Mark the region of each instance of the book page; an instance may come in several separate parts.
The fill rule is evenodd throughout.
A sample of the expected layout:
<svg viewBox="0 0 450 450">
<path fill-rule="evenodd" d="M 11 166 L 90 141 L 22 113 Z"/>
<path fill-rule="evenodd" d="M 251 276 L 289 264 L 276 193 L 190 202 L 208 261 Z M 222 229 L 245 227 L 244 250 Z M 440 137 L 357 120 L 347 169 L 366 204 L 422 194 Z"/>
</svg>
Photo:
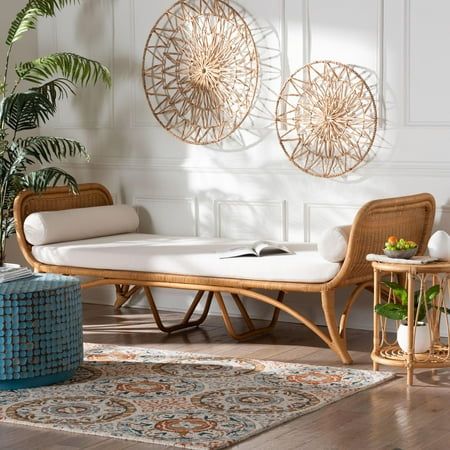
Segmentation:
<svg viewBox="0 0 450 450">
<path fill-rule="evenodd" d="M 247 256 L 258 256 L 254 248 L 248 247 L 236 247 L 238 248 L 233 248 L 222 253 L 219 257 L 221 259 L 238 257 Z"/>
<path fill-rule="evenodd" d="M 292 253 L 286 246 L 268 241 L 257 241 L 254 245 L 255 252 L 259 256 L 274 254 L 279 254 L 283 253 L 290 254 Z"/>
</svg>

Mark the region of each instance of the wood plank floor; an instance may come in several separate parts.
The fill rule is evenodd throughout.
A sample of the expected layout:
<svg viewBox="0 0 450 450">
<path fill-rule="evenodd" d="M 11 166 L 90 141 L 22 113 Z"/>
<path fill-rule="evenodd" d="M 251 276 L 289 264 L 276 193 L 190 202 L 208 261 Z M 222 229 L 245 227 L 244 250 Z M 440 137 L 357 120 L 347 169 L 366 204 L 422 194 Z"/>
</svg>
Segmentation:
<svg viewBox="0 0 450 450">
<path fill-rule="evenodd" d="M 418 371 L 412 388 L 406 389 L 404 373 L 400 373 L 396 380 L 360 393 L 236 445 L 235 449 L 292 450 L 296 449 L 345 450 L 357 449 L 416 450 L 450 450 L 450 369 L 440 369 L 434 374 L 430 371 Z M 167 336 L 156 329 L 152 317 L 147 310 L 126 308 L 119 312 L 110 307 L 95 305 L 84 305 L 84 336 L 85 342 L 141 346 L 159 349 L 205 353 L 221 356 L 254 358 L 325 365 L 340 365 L 334 353 L 325 347 L 319 339 L 303 326 L 280 322 L 272 334 L 243 343 L 236 343 L 226 333 L 220 318 L 210 316 L 202 328 Z M 122 450 L 167 449 L 172 448 L 70 433 L 6 424 L 0 424 L 0 448 L 11 450 L 73 450 L 77 449 L 102 450 Z M 355 362 L 353 367 L 371 369 L 370 352 L 372 337 L 369 331 L 349 330 L 349 347 Z M 178 314 L 166 313 L 162 318 L 169 322 L 177 318 Z"/>
</svg>

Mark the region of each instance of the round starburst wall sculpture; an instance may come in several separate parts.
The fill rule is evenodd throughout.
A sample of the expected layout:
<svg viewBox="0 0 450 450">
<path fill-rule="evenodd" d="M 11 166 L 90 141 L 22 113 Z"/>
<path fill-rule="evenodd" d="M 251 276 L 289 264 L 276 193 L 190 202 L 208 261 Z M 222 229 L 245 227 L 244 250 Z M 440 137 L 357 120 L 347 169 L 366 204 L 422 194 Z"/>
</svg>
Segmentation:
<svg viewBox="0 0 450 450">
<path fill-rule="evenodd" d="M 283 87 L 278 100 L 276 122 L 279 141 L 288 158 L 300 169 L 311 175 L 328 178 L 341 176 L 352 171 L 367 158 L 374 141 L 377 127 L 377 115 L 375 102 L 369 87 L 361 76 L 351 67 L 337 62 L 327 61 L 319 61 L 304 66 L 290 77 Z"/>
<path fill-rule="evenodd" d="M 257 50 L 251 33 L 242 16 L 226 2 L 219 0 L 183 0 L 177 2 L 162 15 L 151 31 L 144 50 L 143 67 L 143 79 L 145 92 L 151 109 L 156 119 L 164 128 L 183 141 L 194 144 L 210 144 L 219 142 L 231 134 L 239 127 L 250 111 L 257 90 L 259 71 Z"/>
</svg>

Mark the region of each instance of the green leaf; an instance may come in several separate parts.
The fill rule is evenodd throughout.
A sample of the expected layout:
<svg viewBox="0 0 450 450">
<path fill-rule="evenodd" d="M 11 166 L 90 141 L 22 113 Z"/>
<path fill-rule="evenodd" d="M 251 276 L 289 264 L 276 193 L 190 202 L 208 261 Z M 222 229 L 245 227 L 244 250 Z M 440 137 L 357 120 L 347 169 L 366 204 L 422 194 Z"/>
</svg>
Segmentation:
<svg viewBox="0 0 450 450">
<path fill-rule="evenodd" d="M 79 142 L 70 139 L 57 137 L 37 136 L 38 137 L 20 138 L 16 140 L 16 145 L 24 151 L 36 161 L 40 163 L 47 163 L 51 162 L 55 159 L 60 160 L 70 157 L 81 156 L 88 159 L 88 155 L 84 146 Z"/>
<path fill-rule="evenodd" d="M 402 305 L 407 305 L 408 298 L 408 294 L 406 289 L 398 283 L 394 282 L 387 281 L 383 281 L 382 283 L 391 289 L 395 297 L 399 299 L 401 301 Z"/>
<path fill-rule="evenodd" d="M 8 153 L 6 158 L 2 158 L 2 169 L 1 173 L 2 177 L 2 197 L 4 197 L 7 204 L 9 205 L 14 199 L 9 198 L 5 198 L 8 197 L 9 192 L 4 193 L 3 191 L 5 187 L 12 186 L 14 185 L 14 181 L 17 176 L 25 171 L 28 162 L 26 153 L 22 149 L 18 149 L 13 143 Z"/>
<path fill-rule="evenodd" d="M 79 3 L 79 0 L 31 0 L 31 2 L 35 4 L 42 12 L 46 16 L 54 16 L 59 10 L 63 9 L 66 5 L 72 4 Z"/>
<path fill-rule="evenodd" d="M 8 32 L 6 41 L 6 45 L 10 46 L 21 38 L 23 34 L 32 29 L 35 29 L 38 17 L 41 15 L 38 9 L 31 4 L 34 2 L 29 2 L 23 9 L 19 11 L 12 23 Z"/>
<path fill-rule="evenodd" d="M 71 94 L 75 94 L 75 87 L 73 83 L 63 78 L 57 78 L 48 82 L 36 87 L 29 89 L 34 92 L 38 92 L 45 96 L 54 106 L 56 106 L 56 102 L 67 97 Z"/>
<path fill-rule="evenodd" d="M 414 310 L 414 314 L 417 314 L 417 320 L 421 322 L 426 318 L 426 314 L 427 312 L 430 308 L 429 306 L 422 302 L 420 305 L 418 312 L 417 311 L 417 306 Z"/>
<path fill-rule="evenodd" d="M 13 235 L 15 231 L 15 222 L 14 217 L 10 217 L 6 219 L 5 232 L 6 238 L 7 238 Z"/>
<path fill-rule="evenodd" d="M 36 28 L 37 19 L 42 16 L 54 16 L 56 12 L 71 3 L 79 3 L 79 0 L 29 0 L 25 7 L 20 10 L 11 24 L 7 36 L 6 45 L 10 46 L 17 41 L 28 31 Z"/>
<path fill-rule="evenodd" d="M 375 310 L 378 314 L 393 320 L 407 320 L 407 308 L 405 305 L 401 305 L 396 303 L 385 303 L 383 304 L 378 304 L 375 306 Z"/>
<path fill-rule="evenodd" d="M 2 129 L 0 129 L 0 158 L 2 157 L 4 153 L 8 150 L 8 142 L 6 138 L 7 137 L 6 132 L 6 130 Z M 1 110 L 0 113 L 1 115 Z"/>
<path fill-rule="evenodd" d="M 427 303 L 431 303 L 436 297 L 439 294 L 440 290 L 440 285 L 438 284 L 431 286 L 426 292 L 425 295 L 427 302 Z"/>
<path fill-rule="evenodd" d="M 56 107 L 49 100 L 46 96 L 39 92 L 33 91 L 27 91 L 6 96 L 0 105 L 0 123 L 5 123 L 16 132 L 26 130 L 37 128 L 40 124 L 44 123 L 56 113 Z"/>
<path fill-rule="evenodd" d="M 28 173 L 22 177 L 22 186 L 27 189 L 30 189 L 36 192 L 41 192 L 50 187 L 55 186 L 61 183 L 64 185 L 68 186 L 69 190 L 74 193 L 78 193 L 78 186 L 74 177 L 63 170 L 55 167 L 48 167 Z"/>
<path fill-rule="evenodd" d="M 35 83 L 41 83 L 58 74 L 60 74 L 73 83 L 83 85 L 102 81 L 109 86 L 111 85 L 111 76 L 108 68 L 97 61 L 89 59 L 73 53 L 62 52 L 53 54 L 31 61 L 19 64 L 16 68 L 16 72 L 20 79 Z"/>
</svg>

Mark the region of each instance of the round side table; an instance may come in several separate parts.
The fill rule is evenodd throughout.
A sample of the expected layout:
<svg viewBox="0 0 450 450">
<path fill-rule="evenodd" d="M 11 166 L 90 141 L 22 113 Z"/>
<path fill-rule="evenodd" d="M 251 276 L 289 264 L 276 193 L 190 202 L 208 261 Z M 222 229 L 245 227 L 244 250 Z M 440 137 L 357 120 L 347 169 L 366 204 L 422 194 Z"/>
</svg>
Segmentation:
<svg viewBox="0 0 450 450">
<path fill-rule="evenodd" d="M 384 276 L 391 282 L 393 278 L 402 280 L 407 294 L 407 352 L 401 349 L 396 338 L 389 338 L 388 321 L 374 311 L 373 316 L 374 322 L 374 345 L 371 355 L 374 370 L 378 370 L 380 364 L 407 368 L 407 385 L 411 386 L 413 381 L 414 368 L 427 368 L 436 369 L 450 366 L 450 347 L 447 339 L 440 336 L 441 324 L 445 324 L 447 334 L 450 329 L 450 315 L 442 312 L 449 310 L 444 299 L 450 290 L 450 262 L 440 262 L 418 265 L 380 262 L 373 262 L 372 266 L 374 270 L 374 307 L 381 303 L 398 303 L 393 294 L 393 290 L 382 285 Z M 428 327 L 430 349 L 423 353 L 415 353 L 416 329 L 418 325 L 418 315 L 417 311 L 423 307 L 426 313 L 425 317 Z M 439 285 L 439 291 L 428 305 L 424 303 L 426 292 L 432 285 Z"/>
<path fill-rule="evenodd" d="M 0 390 L 27 388 L 51 384 L 63 381 L 71 377 L 83 360 L 82 317 L 80 284 L 77 278 L 51 274 L 39 274 L 26 278 L 0 284 Z"/>
</svg>

